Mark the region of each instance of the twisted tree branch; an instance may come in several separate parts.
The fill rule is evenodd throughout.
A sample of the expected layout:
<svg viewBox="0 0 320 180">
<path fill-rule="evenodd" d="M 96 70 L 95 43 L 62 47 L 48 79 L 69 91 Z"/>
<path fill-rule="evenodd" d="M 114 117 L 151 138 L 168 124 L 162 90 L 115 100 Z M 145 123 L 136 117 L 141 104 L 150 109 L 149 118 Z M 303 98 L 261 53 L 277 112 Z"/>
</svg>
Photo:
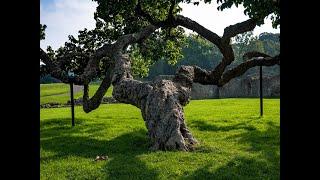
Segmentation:
<svg viewBox="0 0 320 180">
<path fill-rule="evenodd" d="M 177 15 L 174 20 L 174 25 L 176 26 L 180 25 L 196 32 L 203 37 L 214 44 L 220 49 L 221 47 L 221 38 L 215 33 L 209 30 L 198 23 L 187 17 L 185 17 L 181 15 Z"/>
<path fill-rule="evenodd" d="M 89 86 L 88 84 L 84 84 L 83 103 L 83 110 L 87 113 L 88 113 L 95 109 L 99 107 L 103 98 L 110 86 L 113 73 L 113 67 L 111 66 L 110 65 L 107 69 L 107 70 L 106 74 L 101 83 L 99 87 L 93 96 L 89 99 Z"/>
<path fill-rule="evenodd" d="M 222 76 L 217 85 L 220 87 L 229 82 L 230 80 L 243 74 L 249 69 L 253 67 L 260 66 L 267 66 L 280 65 L 280 55 L 278 55 L 274 57 L 267 56 L 269 57 L 255 57 L 248 61 L 243 63 L 232 69 L 225 72 Z"/>
<path fill-rule="evenodd" d="M 264 53 L 263 53 L 256 51 L 252 51 L 245 53 L 243 56 L 243 60 L 246 60 L 251 59 L 255 57 L 270 57 L 270 56 Z"/>
<path fill-rule="evenodd" d="M 248 19 L 248 20 L 232 25 L 229 26 L 224 29 L 224 33 L 222 38 L 227 40 L 228 41 L 233 37 L 239 34 L 241 34 L 248 31 L 252 31 L 256 26 L 256 21 L 253 19 Z"/>
<path fill-rule="evenodd" d="M 116 83 L 121 81 L 116 78 L 127 78 L 132 79 L 132 77 L 128 67 L 122 67 L 127 64 L 122 62 L 125 58 L 122 54 L 123 49 L 125 49 L 128 45 L 145 39 L 157 29 L 157 26 L 149 25 L 137 33 L 125 35 L 120 37 L 112 46 L 106 46 L 105 49 L 101 49 L 101 51 L 93 60 L 89 62 L 85 72 L 91 75 L 94 75 L 90 71 L 96 70 L 97 61 L 98 57 L 102 58 L 108 51 L 108 55 L 110 58 L 110 64 L 108 67 L 105 77 L 99 87 L 99 88 L 90 100 L 88 95 L 89 91 L 89 86 L 87 82 L 84 87 L 83 101 L 84 101 L 83 109 L 87 113 L 99 107 L 102 99 L 109 87 L 110 87 L 111 83 Z M 134 103 L 130 101 L 134 105 L 138 106 L 139 105 Z M 114 92 L 118 91 L 115 87 Z M 89 76 L 83 76 L 86 78 Z M 118 99 L 122 99 L 119 96 Z M 122 64 L 119 65 L 120 61 Z"/>
</svg>

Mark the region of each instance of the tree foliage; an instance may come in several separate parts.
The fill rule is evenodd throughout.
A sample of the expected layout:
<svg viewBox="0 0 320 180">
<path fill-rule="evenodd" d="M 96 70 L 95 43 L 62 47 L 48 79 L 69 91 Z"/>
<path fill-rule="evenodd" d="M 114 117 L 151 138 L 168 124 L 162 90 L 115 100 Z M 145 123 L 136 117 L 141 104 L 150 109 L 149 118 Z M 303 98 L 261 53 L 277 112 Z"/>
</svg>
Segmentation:
<svg viewBox="0 0 320 180">
<path fill-rule="evenodd" d="M 239 34 L 235 37 L 234 38 L 235 44 L 234 42 L 233 46 L 235 53 L 235 62 L 242 62 L 243 60 L 242 58 L 245 52 L 248 52 L 250 48 L 250 44 L 252 47 L 252 42 L 256 40 L 256 37 L 253 36 L 253 32 L 251 31 L 241 34 Z"/>
<path fill-rule="evenodd" d="M 251 18 L 256 20 L 259 22 L 256 24 L 260 25 L 264 23 L 264 19 L 268 16 L 271 15 L 272 24 L 274 28 L 278 27 L 280 24 L 280 0 L 217 0 L 218 3 L 221 3 L 217 10 L 219 10 L 223 11 L 224 9 L 231 8 L 234 4 L 237 8 L 241 3 L 245 8 L 244 13 L 247 15 Z M 211 1 L 206 0 L 204 1 L 208 2 L 212 2 Z"/>
<path fill-rule="evenodd" d="M 44 40 L 45 38 L 45 29 L 48 27 L 45 25 L 40 24 L 40 40 Z"/>
<path fill-rule="evenodd" d="M 158 0 L 160 1 L 143 0 L 123 1 L 120 3 L 116 0 L 95 0 L 98 4 L 98 6 L 94 17 L 96 21 L 97 26 L 101 26 L 107 37 L 107 42 L 111 42 L 117 40 L 120 36 L 136 32 L 150 24 L 164 21 L 168 17 L 170 11 L 174 15 L 181 11 L 181 8 L 177 4 L 182 1 L 176 1 Z M 152 34 L 146 40 L 131 47 L 135 54 L 137 55 L 132 58 L 141 57 L 147 61 L 154 62 L 162 58 L 168 59 L 168 63 L 176 63 L 181 57 L 181 49 L 184 44 L 184 30 L 180 27 L 167 27 L 163 26 Z M 148 17 L 143 17 L 138 15 L 142 10 L 148 13 Z"/>
</svg>

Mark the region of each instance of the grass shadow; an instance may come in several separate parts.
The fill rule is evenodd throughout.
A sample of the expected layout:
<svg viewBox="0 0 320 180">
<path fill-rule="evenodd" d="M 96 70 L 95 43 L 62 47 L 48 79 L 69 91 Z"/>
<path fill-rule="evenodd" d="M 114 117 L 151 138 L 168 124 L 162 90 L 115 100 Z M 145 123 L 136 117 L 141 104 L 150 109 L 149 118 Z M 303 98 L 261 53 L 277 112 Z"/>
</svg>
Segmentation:
<svg viewBox="0 0 320 180">
<path fill-rule="evenodd" d="M 40 126 L 41 128 L 44 127 L 61 126 L 59 127 L 64 126 L 62 127 L 66 126 L 70 126 L 71 128 L 71 120 L 72 122 L 71 118 L 56 118 L 52 119 L 48 119 L 40 121 Z M 80 118 L 75 118 L 75 122 L 78 124 L 82 124 L 87 120 Z"/>
<path fill-rule="evenodd" d="M 108 177 L 108 179 L 143 179 L 146 177 L 156 177 L 157 173 L 156 171 L 147 167 L 144 162 L 139 159 L 138 156 L 145 153 L 148 153 L 148 143 L 146 135 L 146 130 L 143 129 L 136 131 L 125 133 L 112 139 L 105 140 L 99 138 L 98 134 L 105 131 L 104 127 L 97 124 L 88 126 L 83 120 L 80 120 L 82 123 L 74 128 L 63 128 L 71 123 L 66 119 L 51 119 L 43 121 L 41 127 L 48 126 L 41 131 L 41 139 L 40 146 L 42 150 L 53 152 L 53 156 L 40 157 L 40 162 L 51 161 L 58 161 L 65 158 L 72 157 L 79 157 L 88 158 L 92 160 L 98 155 L 107 155 L 109 159 L 102 170 Z"/>
<path fill-rule="evenodd" d="M 190 176 L 182 178 L 180 179 L 216 179 L 214 180 L 236 179 L 279 179 L 279 171 L 272 168 L 270 166 L 267 162 L 255 158 L 241 157 L 237 157 L 230 160 L 229 162 L 222 166 L 217 168 L 218 169 L 213 169 L 211 164 L 207 164 L 193 172 Z"/>
<path fill-rule="evenodd" d="M 275 167 L 279 167 L 280 165 L 280 157 L 279 153 L 280 149 L 280 127 L 271 122 L 267 122 L 267 126 L 266 130 L 262 130 L 248 131 L 238 135 L 234 135 L 227 138 L 231 138 L 238 139 L 239 144 L 240 143 L 249 145 L 244 149 L 248 152 L 257 152 L 261 153 L 260 158 L 265 159 L 265 160 L 270 162 L 274 162 Z"/>
<path fill-rule="evenodd" d="M 250 129 L 246 128 L 245 123 L 240 123 L 235 125 L 219 127 L 220 126 L 211 125 L 205 122 L 200 121 L 196 121 L 195 126 L 198 126 L 198 130 L 219 131 L 228 131 L 238 129 L 246 129 L 249 131 L 245 131 L 225 137 L 227 141 L 235 141 L 240 144 L 243 144 L 239 147 L 247 154 L 252 154 L 247 156 L 241 155 L 237 156 L 228 161 L 228 163 L 214 170 L 212 164 L 208 164 L 196 170 L 192 175 L 181 179 L 279 179 L 280 173 L 280 126 L 272 122 L 266 122 L 266 127 L 262 129 Z M 205 149 L 199 151 L 206 153 L 214 151 L 220 152 L 214 149 Z"/>
<path fill-rule="evenodd" d="M 250 131 L 256 130 L 256 128 L 254 126 L 250 125 L 247 124 L 253 120 L 251 120 L 246 122 L 240 123 L 234 125 L 224 126 L 218 126 L 213 124 L 209 124 L 207 121 L 203 121 L 197 120 L 189 123 L 189 126 L 193 128 L 195 128 L 201 131 L 228 131 L 240 129 L 244 129 Z"/>
</svg>

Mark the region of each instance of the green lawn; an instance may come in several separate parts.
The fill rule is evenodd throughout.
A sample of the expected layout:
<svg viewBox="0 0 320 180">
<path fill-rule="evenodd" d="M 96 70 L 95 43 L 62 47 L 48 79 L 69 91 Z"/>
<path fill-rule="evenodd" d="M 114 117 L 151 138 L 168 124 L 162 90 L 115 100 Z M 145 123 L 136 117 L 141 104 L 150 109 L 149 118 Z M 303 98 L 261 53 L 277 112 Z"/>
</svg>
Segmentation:
<svg viewBox="0 0 320 180">
<path fill-rule="evenodd" d="M 133 106 L 124 104 L 103 104 L 96 110 L 88 114 L 84 113 L 80 105 L 75 108 L 76 126 L 71 129 L 70 108 L 61 108 L 41 109 L 40 131 L 41 135 L 40 166 L 41 179 L 279 179 L 280 160 L 279 149 L 280 123 L 279 116 L 280 112 L 279 99 L 264 99 L 264 118 L 259 118 L 259 99 L 250 98 L 246 99 L 193 100 L 185 107 L 186 121 L 191 131 L 200 143 L 194 152 L 150 152 L 147 147 L 148 143 L 146 135 L 147 131 L 139 109 Z M 95 155 L 109 155 L 109 160 L 94 162 Z"/>
<path fill-rule="evenodd" d="M 40 84 L 40 104 L 51 103 L 55 102 L 56 103 L 67 103 L 68 100 L 70 100 L 70 86 L 69 84 L 59 83 L 55 83 L 51 84 Z M 99 86 L 99 84 L 91 84 L 90 87 L 89 91 L 89 95 L 92 96 L 98 88 Z M 105 96 L 107 97 L 111 97 L 112 95 L 112 85 L 108 90 Z M 79 98 L 83 96 L 83 91 L 79 92 L 74 94 L 74 98 Z"/>
</svg>

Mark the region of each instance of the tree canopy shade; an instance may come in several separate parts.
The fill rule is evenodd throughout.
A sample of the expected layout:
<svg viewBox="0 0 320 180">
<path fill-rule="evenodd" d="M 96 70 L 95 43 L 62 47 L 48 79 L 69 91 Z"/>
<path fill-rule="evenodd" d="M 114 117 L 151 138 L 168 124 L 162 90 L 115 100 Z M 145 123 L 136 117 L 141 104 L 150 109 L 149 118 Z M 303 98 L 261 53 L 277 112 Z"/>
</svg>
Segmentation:
<svg viewBox="0 0 320 180">
<path fill-rule="evenodd" d="M 121 1 L 114 0 L 96 0 L 98 5 L 95 15 L 96 29 L 79 31 L 78 37 L 69 36 L 69 41 L 55 52 L 49 46 L 46 52 L 40 48 L 40 58 L 46 65 L 47 72 L 64 82 L 68 82 L 67 70 L 73 69 L 77 75 L 75 79 L 75 84 L 84 85 L 83 108 L 85 112 L 89 112 L 99 107 L 102 99 L 108 88 L 113 85 L 113 97 L 121 102 L 131 104 L 139 108 L 146 123 L 151 149 L 158 150 L 174 149 L 185 150 L 191 150 L 197 141 L 188 129 L 184 119 L 183 106 L 187 105 L 190 99 L 191 87 L 194 82 L 222 86 L 234 78 L 241 75 L 251 68 L 257 66 L 265 66 L 280 65 L 280 55 L 272 56 L 259 52 L 248 52 L 243 55 L 247 60 L 232 69 L 225 70 L 235 59 L 234 51 L 230 43 L 232 38 L 238 35 L 252 30 L 258 25 L 262 23 L 264 18 L 273 12 L 277 15 L 278 10 L 272 1 L 266 1 L 267 10 L 258 7 L 259 3 L 250 0 L 242 1 L 219 1 L 221 10 L 238 4 L 243 3 L 247 13 L 251 14 L 251 19 L 226 27 L 222 37 L 211 31 L 189 18 L 178 14 L 182 10 L 178 3 L 192 3 L 196 5 L 200 1 L 166 0 L 153 1 L 149 0 Z M 182 27 L 192 30 L 217 47 L 222 55 L 221 61 L 211 70 L 206 70 L 196 66 L 182 66 L 178 68 L 173 80 L 161 80 L 148 83 L 134 80 L 132 74 L 132 64 L 139 66 L 163 58 L 167 59 L 169 63 L 176 63 L 181 56 L 181 51 L 186 38 Z M 100 86 L 93 96 L 89 98 L 89 83 L 98 76 L 103 78 Z M 204 1 L 209 4 L 212 1 Z"/>
</svg>

